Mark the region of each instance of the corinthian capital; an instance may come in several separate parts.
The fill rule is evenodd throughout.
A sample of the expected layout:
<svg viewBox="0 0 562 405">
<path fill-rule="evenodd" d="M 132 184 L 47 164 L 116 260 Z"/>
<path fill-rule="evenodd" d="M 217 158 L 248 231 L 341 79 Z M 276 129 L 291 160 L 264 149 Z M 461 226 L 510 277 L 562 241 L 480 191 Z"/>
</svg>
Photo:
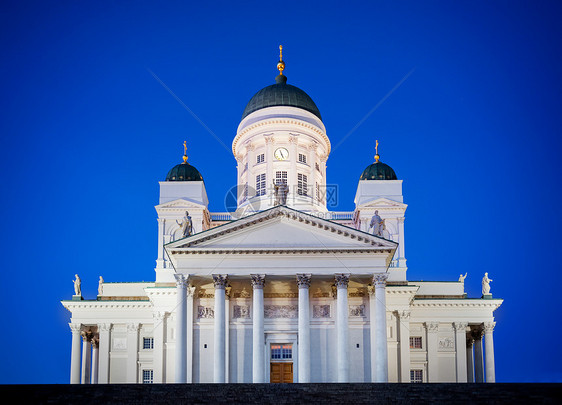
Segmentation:
<svg viewBox="0 0 562 405">
<path fill-rule="evenodd" d="M 215 289 L 225 289 L 226 286 L 228 282 L 228 276 L 226 275 L 212 274 Z"/>
<path fill-rule="evenodd" d="M 253 289 L 263 289 L 265 284 L 265 275 L 261 274 L 251 274 L 251 282 Z"/>
<path fill-rule="evenodd" d="M 388 278 L 388 274 L 386 273 L 375 273 L 373 276 L 373 283 L 375 286 L 376 287 L 381 287 L 379 286 L 385 287 Z"/>
<path fill-rule="evenodd" d="M 467 326 L 468 328 L 468 323 L 466 322 L 454 322 L 453 324 L 455 329 L 458 331 L 466 331 Z"/>
<path fill-rule="evenodd" d="M 350 274 L 335 274 L 335 284 L 337 288 L 346 288 L 348 287 L 349 279 Z"/>
<path fill-rule="evenodd" d="M 311 274 L 297 274 L 296 276 L 298 288 L 308 288 L 310 287 L 311 279 Z"/>
<path fill-rule="evenodd" d="M 175 274 L 174 275 L 174 276 L 176 280 L 176 286 L 182 287 L 183 288 L 187 287 L 188 280 L 187 277 L 184 276 L 186 275 L 179 273 Z"/>
<path fill-rule="evenodd" d="M 488 333 L 492 333 L 496 324 L 495 322 L 491 322 L 487 323 L 484 323 L 483 329 L 485 334 Z"/>
<path fill-rule="evenodd" d="M 437 322 L 426 322 L 425 325 L 427 329 L 428 333 L 437 333 L 439 328 L 439 323 Z"/>
</svg>

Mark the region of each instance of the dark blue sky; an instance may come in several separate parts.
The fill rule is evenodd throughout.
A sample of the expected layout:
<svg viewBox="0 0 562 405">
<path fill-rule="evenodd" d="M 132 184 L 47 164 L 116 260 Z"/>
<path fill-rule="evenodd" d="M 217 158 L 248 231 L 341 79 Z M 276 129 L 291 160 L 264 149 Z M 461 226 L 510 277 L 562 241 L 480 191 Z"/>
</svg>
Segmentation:
<svg viewBox="0 0 562 405">
<path fill-rule="evenodd" d="M 491 293 L 506 300 L 496 314 L 496 371 L 498 381 L 562 381 L 559 361 L 562 356 L 559 289 L 562 268 L 556 255 L 561 243 L 560 187 L 561 117 L 561 10 L 559 2 L 479 1 L 324 2 L 313 4 L 306 2 L 88 2 L 63 1 L 57 2 L 3 2 L 0 11 L 0 144 L 2 277 L 0 295 L 2 308 L 0 383 L 65 383 L 69 381 L 70 345 L 69 314 L 58 301 L 71 298 L 73 274 L 81 274 L 85 298 L 95 298 L 99 274 L 107 281 L 152 281 L 156 256 L 158 184 L 173 165 L 181 162 L 182 142 L 187 139 L 189 160 L 204 176 L 212 211 L 224 211 L 224 195 L 237 178 L 230 146 L 245 105 L 256 91 L 274 82 L 279 43 L 283 43 L 288 82 L 305 90 L 317 103 L 334 148 L 328 161 L 328 182 L 339 185 L 339 210 L 352 210 L 357 181 L 364 168 L 373 161 L 375 139 L 379 139 L 381 160 L 391 165 L 404 183 L 409 280 L 455 280 L 467 271 L 466 289 L 471 297 L 480 297 L 480 280 L 486 270 L 493 280 Z M 157 75 L 227 147 L 223 146 L 159 84 L 149 71 Z M 411 75 L 342 144 L 335 146 L 411 71 Z"/>
</svg>

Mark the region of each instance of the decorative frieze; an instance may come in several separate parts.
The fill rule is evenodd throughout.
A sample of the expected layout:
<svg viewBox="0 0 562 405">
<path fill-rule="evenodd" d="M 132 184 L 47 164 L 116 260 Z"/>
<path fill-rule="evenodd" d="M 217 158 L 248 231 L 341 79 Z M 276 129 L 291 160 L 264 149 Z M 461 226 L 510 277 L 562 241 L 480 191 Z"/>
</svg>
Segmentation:
<svg viewBox="0 0 562 405">
<path fill-rule="evenodd" d="M 313 305 L 313 318 L 331 318 L 331 306 L 329 305 Z"/>
<path fill-rule="evenodd" d="M 453 350 L 455 349 L 455 345 L 454 338 L 450 337 L 439 337 L 438 342 L 438 350 L 443 351 Z"/>
<path fill-rule="evenodd" d="M 298 293 L 268 293 L 264 294 L 265 299 L 266 298 L 298 298 Z"/>
<path fill-rule="evenodd" d="M 281 318 L 292 319 L 298 317 L 298 305 L 264 305 L 264 311 L 265 317 L 270 319 L 275 318 Z"/>
<path fill-rule="evenodd" d="M 232 318 L 235 319 L 249 319 L 250 317 L 250 306 L 244 305 L 234 305 L 233 308 L 233 313 Z"/>
<path fill-rule="evenodd" d="M 349 308 L 349 316 L 352 317 L 364 317 L 365 315 L 365 305 L 350 305 Z"/>
<path fill-rule="evenodd" d="M 197 309 L 197 318 L 202 319 L 214 319 L 214 310 L 212 307 L 208 307 L 199 305 Z"/>
</svg>

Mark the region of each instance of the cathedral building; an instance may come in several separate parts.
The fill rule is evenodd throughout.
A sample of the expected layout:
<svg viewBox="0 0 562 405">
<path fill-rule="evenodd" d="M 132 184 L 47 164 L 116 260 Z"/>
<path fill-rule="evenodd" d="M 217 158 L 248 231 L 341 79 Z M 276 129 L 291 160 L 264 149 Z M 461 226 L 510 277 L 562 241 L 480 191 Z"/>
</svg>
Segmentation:
<svg viewBox="0 0 562 405">
<path fill-rule="evenodd" d="M 167 383 L 428 382 L 494 382 L 494 312 L 503 302 L 489 294 L 489 275 L 484 275 L 482 297 L 468 298 L 464 290 L 463 277 L 454 282 L 408 281 L 405 242 L 405 211 L 401 181 L 390 166 L 382 162 L 378 153 L 359 177 L 353 212 L 335 212 L 327 209 L 332 190 L 327 181 L 326 162 L 332 149 L 319 109 L 306 92 L 288 83 L 281 57 L 275 82 L 257 92 L 247 104 L 232 144 L 239 186 L 234 195 L 232 212 L 210 212 L 203 175 L 183 156 L 183 162 L 173 167 L 161 183 L 157 207 L 158 241 L 154 282 L 105 283 L 101 277 L 96 299 L 83 299 L 78 274 L 75 283 L 75 296 L 61 303 L 71 314 L 70 383 Z"/>
</svg>

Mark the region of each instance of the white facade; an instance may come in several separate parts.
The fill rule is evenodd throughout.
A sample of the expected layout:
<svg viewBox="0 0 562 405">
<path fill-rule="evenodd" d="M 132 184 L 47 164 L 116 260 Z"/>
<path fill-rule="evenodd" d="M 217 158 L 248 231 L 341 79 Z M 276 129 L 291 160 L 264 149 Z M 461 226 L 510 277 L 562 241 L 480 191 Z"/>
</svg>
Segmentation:
<svg viewBox="0 0 562 405">
<path fill-rule="evenodd" d="M 503 302 L 488 295 L 475 299 L 467 299 L 462 282 L 415 282 L 407 280 L 404 224 L 406 207 L 402 194 L 402 180 L 359 180 L 353 212 L 329 212 L 326 203 L 326 164 L 331 148 L 323 123 L 317 115 L 294 106 L 264 107 L 246 116 L 239 125 L 232 149 L 238 164 L 238 208 L 235 213 L 210 213 L 203 181 L 161 181 L 157 208 L 158 244 L 154 283 L 104 283 L 96 300 L 85 300 L 79 295 L 61 302 L 71 313 L 71 383 L 216 382 L 406 382 L 494 382 L 493 329 L 495 324 L 493 313 Z M 375 212 L 385 221 L 382 237 L 370 234 L 370 222 Z M 272 183 L 288 185 L 286 204 L 277 206 Z M 188 211 L 194 228 L 191 236 L 183 237 L 181 225 Z"/>
</svg>

